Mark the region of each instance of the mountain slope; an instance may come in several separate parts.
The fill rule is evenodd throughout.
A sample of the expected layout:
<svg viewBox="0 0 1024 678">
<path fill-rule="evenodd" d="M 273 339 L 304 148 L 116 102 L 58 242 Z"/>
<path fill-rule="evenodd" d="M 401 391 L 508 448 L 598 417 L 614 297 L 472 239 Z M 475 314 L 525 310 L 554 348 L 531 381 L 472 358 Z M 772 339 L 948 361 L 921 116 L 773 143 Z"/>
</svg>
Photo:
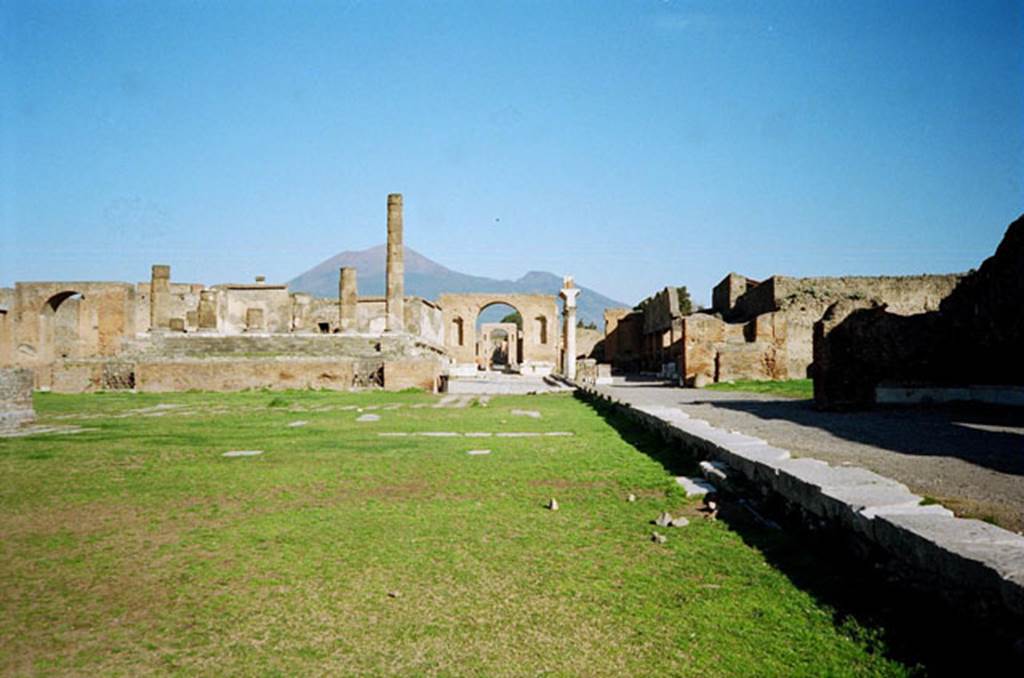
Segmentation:
<svg viewBox="0 0 1024 678">
<path fill-rule="evenodd" d="M 405 251 L 405 293 L 433 300 L 443 293 L 464 293 L 473 292 L 558 294 L 562 284 L 561 277 L 546 272 L 532 271 L 514 281 L 467 275 L 447 268 L 407 247 Z M 336 297 L 338 293 L 338 268 L 348 266 L 357 267 L 359 293 L 364 296 L 383 296 L 385 292 L 386 247 L 382 245 L 365 250 L 343 252 L 328 259 L 288 282 L 289 288 L 293 291 L 309 293 L 321 297 Z M 578 298 L 578 318 L 603 329 L 603 312 L 605 308 L 630 306 L 612 299 L 586 287 L 580 286 L 581 293 Z"/>
</svg>

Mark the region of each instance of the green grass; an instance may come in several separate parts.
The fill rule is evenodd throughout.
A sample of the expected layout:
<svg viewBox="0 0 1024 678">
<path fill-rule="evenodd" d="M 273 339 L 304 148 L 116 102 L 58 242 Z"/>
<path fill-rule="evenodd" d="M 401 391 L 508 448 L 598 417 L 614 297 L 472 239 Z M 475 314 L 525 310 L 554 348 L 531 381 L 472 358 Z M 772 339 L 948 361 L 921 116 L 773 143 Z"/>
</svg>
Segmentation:
<svg viewBox="0 0 1024 678">
<path fill-rule="evenodd" d="M 907 668 L 886 657 L 879 630 L 842 618 L 769 564 L 762 553 L 724 523 L 702 520 L 663 466 L 590 408 L 566 396 L 504 397 L 468 409 L 413 408 L 438 401 L 428 394 L 251 393 L 220 394 L 37 396 L 41 423 L 87 426 L 80 434 L 0 439 L 0 672 L 111 675 L 150 673 L 273 675 L 634 675 L 741 676 L 906 675 Z M 574 436 L 533 438 L 379 437 L 380 432 L 569 431 Z M 691 516 L 691 526 L 667 531 L 668 544 L 653 544 L 649 521 L 664 509 Z M 357 424 L 358 410 L 341 408 L 373 405 L 381 421 Z M 223 451 L 263 449 L 261 457 L 224 458 Z M 513 408 L 538 410 L 541 419 L 510 415 Z M 551 496 L 562 506 L 556 513 L 542 508 Z M 466 455 L 473 448 L 492 449 L 488 456 Z"/>
<path fill-rule="evenodd" d="M 722 382 L 708 385 L 704 387 L 711 390 L 758 393 L 798 399 L 809 399 L 813 397 L 813 381 L 809 379 L 791 379 L 793 380 L 773 381 L 739 380 L 732 382 Z"/>
</svg>

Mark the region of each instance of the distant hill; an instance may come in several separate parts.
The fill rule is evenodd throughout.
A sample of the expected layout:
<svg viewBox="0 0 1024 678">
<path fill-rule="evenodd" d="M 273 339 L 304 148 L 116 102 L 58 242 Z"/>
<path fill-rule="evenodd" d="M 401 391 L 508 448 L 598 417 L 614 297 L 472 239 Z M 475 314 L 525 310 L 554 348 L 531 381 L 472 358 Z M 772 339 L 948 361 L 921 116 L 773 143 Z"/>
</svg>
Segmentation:
<svg viewBox="0 0 1024 678">
<path fill-rule="evenodd" d="M 532 271 L 514 281 L 467 275 L 449 269 L 407 247 L 405 251 L 405 294 L 436 300 L 441 293 L 488 292 L 505 293 L 537 293 L 557 295 L 562 285 L 562 278 L 548 272 Z M 346 266 L 357 267 L 359 294 L 367 296 L 383 296 L 385 292 L 386 246 L 382 245 L 361 251 L 346 251 L 332 257 L 289 281 L 288 286 L 293 291 L 304 292 L 321 297 L 336 297 L 338 293 L 338 268 Z M 603 313 L 606 308 L 632 306 L 605 296 L 587 287 L 579 286 L 581 291 L 578 300 L 578 318 L 584 322 L 596 324 L 599 329 L 603 329 Z M 491 313 L 485 312 L 485 320 L 500 319 L 500 308 Z"/>
</svg>

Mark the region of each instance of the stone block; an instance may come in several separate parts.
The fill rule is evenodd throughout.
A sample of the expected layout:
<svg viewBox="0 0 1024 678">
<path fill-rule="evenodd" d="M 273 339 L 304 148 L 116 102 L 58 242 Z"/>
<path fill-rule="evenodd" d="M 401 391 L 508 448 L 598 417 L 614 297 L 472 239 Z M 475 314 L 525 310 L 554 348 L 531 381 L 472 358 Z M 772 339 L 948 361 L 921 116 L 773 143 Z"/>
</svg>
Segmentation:
<svg viewBox="0 0 1024 678">
<path fill-rule="evenodd" d="M 21 368 L 0 368 L 0 427 L 15 426 L 33 421 L 35 417 L 32 397 L 33 391 L 34 378 L 32 370 Z"/>
<path fill-rule="evenodd" d="M 398 391 L 410 388 L 418 388 L 433 393 L 437 391 L 441 368 L 437 361 L 430 359 L 404 359 L 400 360 L 384 361 L 384 389 L 390 391 Z"/>
</svg>

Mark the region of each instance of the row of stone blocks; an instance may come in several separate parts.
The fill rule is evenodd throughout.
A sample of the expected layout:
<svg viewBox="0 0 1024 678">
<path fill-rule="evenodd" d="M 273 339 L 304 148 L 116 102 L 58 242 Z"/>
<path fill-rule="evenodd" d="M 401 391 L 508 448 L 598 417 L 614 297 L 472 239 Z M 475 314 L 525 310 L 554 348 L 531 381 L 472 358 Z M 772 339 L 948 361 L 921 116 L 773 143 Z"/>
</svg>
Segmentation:
<svg viewBox="0 0 1024 678">
<path fill-rule="evenodd" d="M 1017 625 L 1024 621 L 1024 537 L 979 520 L 958 518 L 941 505 L 922 505 L 923 499 L 898 482 L 858 467 L 836 467 L 812 458 L 792 458 L 787 450 L 774 447 L 762 439 L 720 429 L 673 408 L 635 407 L 611 398 L 594 389 L 586 388 L 587 396 L 607 401 L 646 426 L 680 442 L 699 456 L 723 462 L 750 484 L 769 495 L 777 496 L 818 524 L 847 531 L 897 566 L 900 575 L 923 590 L 937 592 L 954 604 L 968 606 L 970 612 L 989 618 L 1012 619 Z"/>
</svg>

